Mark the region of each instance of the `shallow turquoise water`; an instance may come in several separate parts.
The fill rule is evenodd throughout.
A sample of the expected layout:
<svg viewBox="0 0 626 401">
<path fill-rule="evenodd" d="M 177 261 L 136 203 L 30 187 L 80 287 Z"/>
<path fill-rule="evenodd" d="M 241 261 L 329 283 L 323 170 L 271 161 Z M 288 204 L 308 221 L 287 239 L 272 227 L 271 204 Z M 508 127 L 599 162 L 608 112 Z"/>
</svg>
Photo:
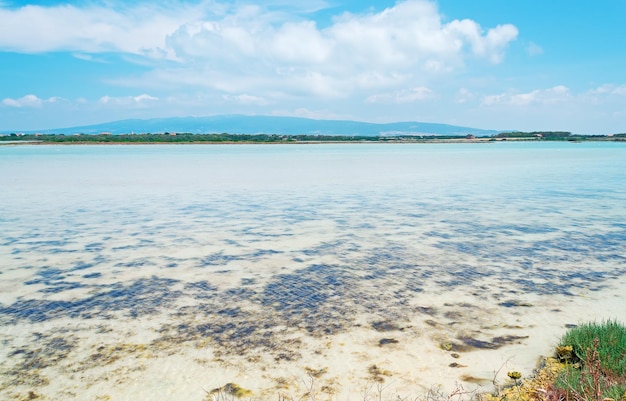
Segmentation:
<svg viewBox="0 0 626 401">
<path fill-rule="evenodd" d="M 86 363 L 100 358 L 94 344 L 123 343 L 129 337 L 153 350 L 152 359 L 167 358 L 179 347 L 211 348 L 210 368 L 224 367 L 223 362 L 243 357 L 248 366 L 272 364 L 302 370 L 320 342 L 368 330 L 383 341 L 372 346 L 372 360 L 377 358 L 382 344 L 402 354 L 402 345 L 422 337 L 436 349 L 438 341 L 449 340 L 456 345 L 491 350 L 532 342 L 531 328 L 549 326 L 550 321 L 577 324 L 581 298 L 593 298 L 623 283 L 626 268 L 626 145 L 617 143 L 532 143 L 400 145 L 356 144 L 310 145 L 0 146 L 0 226 L 0 298 L 2 393 L 7 395 L 33 388 L 42 393 L 63 394 L 49 382 L 61 380 L 78 389 L 91 387 L 98 379 L 76 378 L 76 371 L 94 372 L 110 365 Z M 597 316 L 624 317 L 622 299 L 615 299 Z M 404 377 L 400 367 L 394 366 L 397 377 Z M 120 394 L 125 394 L 125 383 L 118 384 Z M 490 318 L 508 323 L 490 325 Z"/>
</svg>

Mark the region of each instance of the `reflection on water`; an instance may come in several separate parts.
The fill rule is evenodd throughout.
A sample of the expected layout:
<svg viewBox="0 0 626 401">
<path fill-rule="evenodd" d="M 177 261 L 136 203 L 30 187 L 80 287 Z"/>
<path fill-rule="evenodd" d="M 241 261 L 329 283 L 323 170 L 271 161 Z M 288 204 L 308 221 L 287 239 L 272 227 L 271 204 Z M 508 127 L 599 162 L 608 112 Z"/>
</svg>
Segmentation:
<svg viewBox="0 0 626 401">
<path fill-rule="evenodd" d="M 310 391 L 324 399 L 365 398 L 374 383 L 383 383 L 387 396 L 419 394 L 438 384 L 449 390 L 457 383 L 488 385 L 503 364 L 530 374 L 536 357 L 547 352 L 567 325 L 593 318 L 624 318 L 620 292 L 626 270 L 626 195 L 624 147 L 617 144 L 546 144 L 302 146 L 84 146 L 0 148 L 2 199 L 0 246 L 0 395 L 8 400 L 33 395 L 51 398 L 106 399 L 202 400 L 212 388 L 234 388 L 234 383 L 252 391 L 252 398 L 299 397 Z"/>
</svg>

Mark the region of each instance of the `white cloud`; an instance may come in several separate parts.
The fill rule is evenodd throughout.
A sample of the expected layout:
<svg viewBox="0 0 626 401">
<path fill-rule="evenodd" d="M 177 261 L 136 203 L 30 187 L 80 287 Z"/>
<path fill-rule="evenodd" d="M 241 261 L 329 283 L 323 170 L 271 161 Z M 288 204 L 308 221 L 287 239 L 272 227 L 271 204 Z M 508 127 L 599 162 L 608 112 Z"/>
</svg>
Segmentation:
<svg viewBox="0 0 626 401">
<path fill-rule="evenodd" d="M 134 97 L 131 98 L 136 102 L 148 101 L 153 100 L 158 100 L 158 98 L 145 94 L 141 94 L 141 95 Z"/>
<path fill-rule="evenodd" d="M 41 107 L 45 101 L 32 94 L 28 94 L 18 99 L 6 98 L 1 103 L 6 106 L 18 108 L 27 107 Z"/>
<path fill-rule="evenodd" d="M 98 103 L 102 105 L 123 106 L 127 106 L 144 107 L 150 102 L 158 101 L 159 98 L 151 96 L 147 94 L 142 94 L 137 96 L 130 96 L 116 97 L 104 96 L 99 99 Z"/>
<path fill-rule="evenodd" d="M 362 15 L 346 13 L 336 18 L 331 26 L 320 30 L 312 20 L 286 21 L 273 21 L 259 6 L 241 9 L 218 20 L 195 21 L 182 26 L 168 38 L 168 44 L 181 59 L 199 58 L 205 60 L 220 56 L 219 60 L 240 59 L 250 57 L 273 62 L 303 64 L 328 64 L 327 68 L 385 66 L 418 68 L 429 63 L 438 62 L 456 64 L 460 61 L 464 48 L 468 48 L 473 54 L 495 62 L 500 62 L 509 42 L 516 39 L 518 31 L 513 25 L 500 25 L 484 33 L 479 24 L 471 20 L 453 21 L 444 25 L 435 3 L 423 0 L 406 0 L 379 13 Z"/>
<path fill-rule="evenodd" d="M 107 59 L 96 57 L 92 54 L 80 53 L 73 53 L 72 56 L 77 59 L 92 62 L 106 64 L 110 62 L 106 60 Z"/>
<path fill-rule="evenodd" d="M 8 98 L 3 99 L 1 103 L 6 106 L 17 108 L 40 108 L 47 104 L 54 104 L 65 103 L 68 101 L 61 97 L 55 96 L 44 99 L 40 98 L 33 94 L 29 94 L 17 99 Z"/>
<path fill-rule="evenodd" d="M 404 0 L 380 12 L 360 14 L 345 13 L 334 17 L 328 26 L 321 27 L 305 13 L 329 6 L 325 1 L 311 0 L 298 5 L 282 0 L 273 0 L 263 6 L 206 0 L 201 2 L 129 3 L 124 9 L 93 5 L 26 6 L 16 9 L 0 9 L 0 50 L 24 52 L 70 51 L 80 58 L 97 60 L 92 54 L 102 52 L 118 52 L 152 58 L 156 67 L 147 76 L 125 80 L 127 85 L 157 85 L 177 87 L 183 85 L 206 88 L 235 96 L 242 93 L 255 93 L 267 98 L 270 91 L 280 95 L 344 98 L 358 92 L 363 98 L 374 93 L 422 86 L 429 76 L 448 73 L 463 67 L 468 59 L 475 58 L 497 63 L 502 61 L 509 43 L 517 38 L 517 27 L 507 24 L 484 30 L 477 22 L 467 19 L 444 22 L 435 2 L 427 0 Z M 178 63 L 158 63 L 163 57 Z"/>
<path fill-rule="evenodd" d="M 589 94 L 596 95 L 611 95 L 626 96 L 626 85 L 604 84 L 597 88 L 591 90 Z"/>
<path fill-rule="evenodd" d="M 0 9 L 0 50 L 4 50 L 31 53 L 55 51 L 72 51 L 89 53 L 108 52 L 120 52 L 153 56 L 164 55 L 165 36 L 173 32 L 186 22 L 195 18 L 197 7 L 187 6 L 179 3 L 174 9 L 165 9 L 157 5 L 137 5 L 118 10 L 105 6 L 89 5 L 82 7 L 67 4 L 48 7 L 32 5 L 28 5 L 15 9 Z"/>
<path fill-rule="evenodd" d="M 626 85 L 622 85 L 613 89 L 612 94 L 620 95 L 622 96 L 626 96 Z"/>
<path fill-rule="evenodd" d="M 507 47 L 509 43 L 517 38 L 518 32 L 516 27 L 509 24 L 499 25 L 495 28 L 489 29 L 486 35 L 483 35 L 481 27 L 475 22 L 471 20 L 465 19 L 460 21 L 458 20 L 453 21 L 447 25 L 447 29 L 461 40 L 467 41 L 475 55 L 489 59 L 492 63 L 497 63 L 501 62 L 504 56 L 503 52 Z"/>
<path fill-rule="evenodd" d="M 426 87 L 416 87 L 409 89 L 404 89 L 392 92 L 372 95 L 366 98 L 366 102 L 371 103 L 389 103 L 398 104 L 411 103 L 433 98 L 435 93 L 430 89 Z"/>
<path fill-rule="evenodd" d="M 525 106 L 533 104 L 552 104 L 566 101 L 571 98 L 570 90 L 566 86 L 561 85 L 546 89 L 538 89 L 530 92 L 517 94 L 509 93 L 494 95 L 488 95 L 483 98 L 482 105 L 491 106 L 500 104 L 504 104 L 516 106 Z"/>
<path fill-rule="evenodd" d="M 146 79 L 177 84 L 197 85 L 230 93 L 253 92 L 276 90 L 295 95 L 344 98 L 360 91 L 366 97 L 382 90 L 397 90 L 404 87 L 421 86 L 417 79 L 425 80 L 432 74 L 448 73 L 462 67 L 469 55 L 496 63 L 502 61 L 507 45 L 517 37 L 517 29 L 511 25 L 501 25 L 484 32 L 478 23 L 468 20 L 443 23 L 435 3 L 423 0 L 407 0 L 378 13 L 360 14 L 346 13 L 336 17 L 328 27 L 320 28 L 311 20 L 282 20 L 258 7 L 249 7 L 235 10 L 219 19 L 206 19 L 183 25 L 167 39 L 168 52 L 185 61 L 184 74 L 177 68 L 157 72 Z"/>
</svg>

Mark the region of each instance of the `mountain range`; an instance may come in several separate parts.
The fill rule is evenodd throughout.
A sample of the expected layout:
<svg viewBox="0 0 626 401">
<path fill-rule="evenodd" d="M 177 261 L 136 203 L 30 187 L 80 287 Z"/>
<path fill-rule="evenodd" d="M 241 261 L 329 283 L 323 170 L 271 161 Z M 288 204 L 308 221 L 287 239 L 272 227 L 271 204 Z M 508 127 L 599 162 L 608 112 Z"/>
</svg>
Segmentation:
<svg viewBox="0 0 626 401">
<path fill-rule="evenodd" d="M 320 135 L 376 136 L 418 135 L 459 136 L 471 135 L 480 136 L 488 136 L 496 134 L 502 131 L 489 130 L 435 123 L 413 122 L 374 123 L 344 120 L 323 120 L 295 117 L 268 116 L 224 115 L 204 117 L 181 117 L 142 119 L 130 119 L 92 125 L 33 131 L 27 133 L 60 134 L 73 134 L 77 133 L 92 134 L 99 134 L 104 132 L 113 134 L 146 133 L 228 133 L 233 134 Z"/>
</svg>

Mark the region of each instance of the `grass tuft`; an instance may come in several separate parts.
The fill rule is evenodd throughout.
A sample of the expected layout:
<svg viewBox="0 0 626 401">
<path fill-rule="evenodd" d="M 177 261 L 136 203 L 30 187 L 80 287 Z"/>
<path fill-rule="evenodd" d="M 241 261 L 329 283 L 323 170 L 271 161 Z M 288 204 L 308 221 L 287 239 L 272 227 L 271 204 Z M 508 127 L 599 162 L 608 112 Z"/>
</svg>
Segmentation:
<svg viewBox="0 0 626 401">
<path fill-rule="evenodd" d="M 572 347 L 573 358 L 572 363 L 583 362 L 587 359 L 589 350 L 594 349 L 594 341 L 598 339 L 597 349 L 598 357 L 601 367 L 605 371 L 610 371 L 620 377 L 626 376 L 626 327 L 615 321 L 610 320 L 602 323 L 592 323 L 584 324 L 572 329 L 565 334 L 559 343 L 559 347 Z"/>
<path fill-rule="evenodd" d="M 578 401 L 602 401 L 606 399 L 620 400 L 626 397 L 626 327 L 615 321 L 608 321 L 601 323 L 592 323 L 584 324 L 568 331 L 561 340 L 557 349 L 557 356 L 565 363 L 565 367 L 558 376 L 554 384 L 553 389 L 562 399 Z"/>
</svg>

